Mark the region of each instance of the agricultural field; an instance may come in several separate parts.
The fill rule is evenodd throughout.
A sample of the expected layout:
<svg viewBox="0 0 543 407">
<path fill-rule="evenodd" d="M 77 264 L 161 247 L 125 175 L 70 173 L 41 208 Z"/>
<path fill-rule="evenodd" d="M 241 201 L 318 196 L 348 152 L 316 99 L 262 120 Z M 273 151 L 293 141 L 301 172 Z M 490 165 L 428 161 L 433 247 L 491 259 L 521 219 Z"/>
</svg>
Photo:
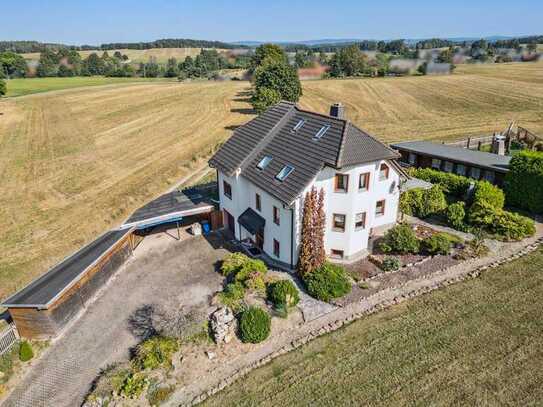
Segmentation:
<svg viewBox="0 0 543 407">
<path fill-rule="evenodd" d="M 200 54 L 201 48 L 153 48 L 143 50 L 129 49 L 107 50 L 108 54 L 111 56 L 117 51 L 127 55 L 131 63 L 148 62 L 150 58 L 156 58 L 157 63 L 166 63 L 168 59 L 174 57 L 180 62 L 184 60 L 188 56 L 194 57 Z M 38 53 L 26 53 L 21 54 L 27 61 L 38 61 L 40 54 Z M 105 51 L 101 50 L 85 50 L 78 53 L 84 58 L 88 57 L 88 55 L 94 52 L 100 55 Z M 217 49 L 217 51 L 221 52 L 228 51 L 224 49 Z"/>
<path fill-rule="evenodd" d="M 476 65 L 460 65 L 452 76 L 418 76 L 398 78 L 328 80 L 304 81 L 301 106 L 324 113 L 328 112 L 329 103 L 339 100 L 345 104 L 347 114 L 352 121 L 387 142 L 411 139 L 439 139 L 444 140 L 469 136 L 486 135 L 505 130 L 512 119 L 538 134 L 543 134 L 543 63 L 528 63 Z"/>
<path fill-rule="evenodd" d="M 2 237 L 0 241 L 0 299 L 20 288 L 71 252 L 111 227 L 118 225 L 135 209 L 175 184 L 182 178 L 200 168 L 218 144 L 226 139 L 235 127 L 254 117 L 247 100 L 248 82 L 203 82 L 183 83 L 158 81 L 89 86 L 91 80 L 110 80 L 102 78 L 60 78 L 66 91 L 48 92 L 0 100 L 0 218 L 2 222 Z M 329 104 L 340 101 L 346 105 L 348 117 L 359 126 L 388 142 L 406 139 L 451 139 L 500 131 L 513 119 L 534 132 L 543 134 L 543 84 L 541 80 L 541 64 L 493 65 L 489 71 L 476 66 L 461 67 L 453 76 L 304 81 L 304 95 L 299 103 L 304 107 L 327 113 Z M 21 83 L 31 92 L 52 82 L 47 78 Z"/>
<path fill-rule="evenodd" d="M 117 85 L 128 84 L 136 82 L 152 82 L 173 80 L 166 78 L 120 78 L 110 77 L 95 76 L 91 77 L 80 77 L 62 78 L 58 77 L 42 78 L 16 79 L 7 80 L 7 97 L 20 96 L 30 94 L 81 87 L 116 84 Z"/>
<path fill-rule="evenodd" d="M 254 371 L 205 402 L 203 406 L 269 406 L 356 405 L 387 406 L 426 405 L 539 405 L 543 397 L 543 314 L 540 309 L 543 298 L 543 248 L 533 254 L 482 274 L 480 278 L 465 281 L 414 299 L 359 320 L 337 331 L 314 340 Z"/>
</svg>

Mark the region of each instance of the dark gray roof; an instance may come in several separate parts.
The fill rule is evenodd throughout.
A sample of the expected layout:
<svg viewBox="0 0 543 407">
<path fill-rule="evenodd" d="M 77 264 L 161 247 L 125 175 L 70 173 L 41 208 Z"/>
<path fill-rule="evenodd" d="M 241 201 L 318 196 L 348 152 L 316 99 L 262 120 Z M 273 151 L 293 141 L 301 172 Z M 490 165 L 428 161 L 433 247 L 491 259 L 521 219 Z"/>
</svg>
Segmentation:
<svg viewBox="0 0 543 407">
<path fill-rule="evenodd" d="M 209 161 L 210 166 L 216 168 L 230 176 L 234 174 L 237 168 L 241 168 L 241 174 L 262 189 L 288 205 L 294 201 L 325 165 L 336 168 L 377 160 L 398 158 L 398 154 L 393 150 L 345 120 L 300 109 L 295 104 L 288 102 L 281 102 L 236 130 L 232 136 Z M 285 165 L 294 166 L 294 171 L 283 181 L 278 181 L 275 177 Z M 264 156 L 271 156 L 272 160 L 267 167 L 261 170 L 256 167 Z M 331 126 L 319 140 L 314 139 L 315 134 L 325 125 Z M 299 130 L 293 131 L 294 126 L 302 119 L 306 122 Z"/>
<path fill-rule="evenodd" d="M 133 230 L 126 229 L 124 230 L 112 230 L 102 235 L 94 241 L 76 252 L 55 266 L 46 273 L 6 300 L 2 305 L 6 307 L 13 306 L 47 307 L 54 300 L 79 280 L 87 269 L 112 249 L 110 248 Z"/>
<path fill-rule="evenodd" d="M 264 229 L 265 223 L 265 219 L 256 212 L 251 208 L 247 208 L 238 218 L 238 222 L 248 231 L 253 234 Z"/>
<path fill-rule="evenodd" d="M 417 153 L 438 158 L 440 159 L 463 163 L 468 165 L 480 167 L 487 169 L 491 169 L 500 172 L 507 172 L 509 169 L 510 156 L 505 156 L 443 144 L 424 141 L 414 141 L 410 142 L 404 142 L 392 144 L 391 147 L 400 150 Z"/>
<path fill-rule="evenodd" d="M 212 198 L 216 193 L 216 183 L 209 184 L 190 189 L 186 189 L 182 191 L 176 190 L 165 194 L 148 203 L 134 212 L 124 223 L 123 227 L 130 226 L 142 226 L 159 221 L 167 222 L 170 218 L 193 215 L 199 213 L 209 212 L 214 209 L 214 204 Z"/>
</svg>

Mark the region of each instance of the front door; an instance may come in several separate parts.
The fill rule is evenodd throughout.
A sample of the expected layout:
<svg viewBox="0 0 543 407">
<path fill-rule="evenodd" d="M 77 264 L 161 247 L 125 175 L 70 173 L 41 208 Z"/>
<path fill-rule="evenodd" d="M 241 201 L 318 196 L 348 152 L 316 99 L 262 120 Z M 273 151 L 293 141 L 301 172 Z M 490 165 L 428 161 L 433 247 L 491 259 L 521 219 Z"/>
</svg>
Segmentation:
<svg viewBox="0 0 543 407">
<path fill-rule="evenodd" d="M 264 238 L 262 230 L 255 233 L 256 246 L 262 250 L 263 250 Z"/>
<path fill-rule="evenodd" d="M 226 219 L 226 224 L 228 229 L 234 236 L 235 238 L 235 220 L 233 216 L 226 210 L 224 210 L 225 215 Z"/>
</svg>

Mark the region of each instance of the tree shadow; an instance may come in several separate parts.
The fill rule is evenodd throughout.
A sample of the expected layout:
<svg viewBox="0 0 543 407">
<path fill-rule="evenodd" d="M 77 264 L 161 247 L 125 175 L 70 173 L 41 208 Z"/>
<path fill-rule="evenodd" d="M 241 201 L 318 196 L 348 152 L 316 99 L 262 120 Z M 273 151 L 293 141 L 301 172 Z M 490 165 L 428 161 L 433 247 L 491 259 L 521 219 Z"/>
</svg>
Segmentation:
<svg viewBox="0 0 543 407">
<path fill-rule="evenodd" d="M 256 111 L 252 108 L 234 108 L 230 110 L 232 111 L 230 112 L 237 113 L 251 115 L 255 115 L 256 113 Z"/>
<path fill-rule="evenodd" d="M 232 131 L 235 131 L 238 127 L 239 129 L 240 125 L 232 125 L 228 126 L 225 126 L 224 129 Z"/>
<path fill-rule="evenodd" d="M 149 338 L 157 333 L 153 325 L 153 315 L 155 311 L 155 306 L 151 304 L 145 304 L 133 312 L 128 319 L 128 328 L 132 335 L 140 340 L 144 340 Z"/>
</svg>

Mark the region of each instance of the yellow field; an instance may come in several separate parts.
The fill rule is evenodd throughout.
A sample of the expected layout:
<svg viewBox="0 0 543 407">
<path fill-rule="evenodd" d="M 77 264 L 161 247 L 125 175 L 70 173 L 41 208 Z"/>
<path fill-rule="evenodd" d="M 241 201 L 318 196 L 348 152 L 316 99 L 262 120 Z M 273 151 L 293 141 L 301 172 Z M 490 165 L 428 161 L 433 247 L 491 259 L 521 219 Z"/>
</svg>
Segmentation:
<svg viewBox="0 0 543 407">
<path fill-rule="evenodd" d="M 348 117 L 359 126 L 389 142 L 407 139 L 445 139 L 487 134 L 505 129 L 510 120 L 517 120 L 522 126 L 543 135 L 543 63 L 516 63 L 518 64 L 461 65 L 453 76 L 427 76 L 398 78 L 330 80 L 304 82 L 301 106 L 327 114 L 330 103 L 340 101 L 345 104 Z"/>
<path fill-rule="evenodd" d="M 252 118 L 243 92 L 249 89 L 248 82 L 198 82 L 187 84 L 171 82 L 153 82 L 76 88 L 0 100 L 0 220 L 2 227 L 0 246 L 0 298 L 23 286 L 54 263 L 107 229 L 118 224 L 136 208 L 173 185 L 181 178 L 202 165 L 213 147 L 229 135 L 232 128 Z M 543 134 L 543 95 L 542 64 L 523 63 L 485 66 L 462 66 L 454 76 L 340 80 L 306 81 L 301 106 L 326 113 L 331 102 L 341 101 L 346 105 L 348 117 L 358 125 L 386 141 L 421 138 L 443 139 L 485 134 L 505 128 L 512 118 L 538 134 Z"/>
<path fill-rule="evenodd" d="M 188 55 L 194 57 L 200 54 L 201 48 L 154 48 L 143 50 L 128 49 L 108 50 L 107 52 L 111 57 L 115 51 L 119 51 L 123 54 L 125 54 L 129 57 L 130 61 L 135 63 L 146 62 L 152 57 L 156 58 L 157 62 L 164 63 L 170 58 L 175 57 L 180 62 L 184 60 Z M 28 60 L 39 60 L 40 53 L 25 53 L 21 55 Z M 90 54 L 94 52 L 101 56 L 104 51 L 100 50 L 93 50 L 89 51 L 80 51 L 81 58 L 85 58 Z M 226 50 L 221 49 L 216 49 L 221 52 Z"/>
</svg>

